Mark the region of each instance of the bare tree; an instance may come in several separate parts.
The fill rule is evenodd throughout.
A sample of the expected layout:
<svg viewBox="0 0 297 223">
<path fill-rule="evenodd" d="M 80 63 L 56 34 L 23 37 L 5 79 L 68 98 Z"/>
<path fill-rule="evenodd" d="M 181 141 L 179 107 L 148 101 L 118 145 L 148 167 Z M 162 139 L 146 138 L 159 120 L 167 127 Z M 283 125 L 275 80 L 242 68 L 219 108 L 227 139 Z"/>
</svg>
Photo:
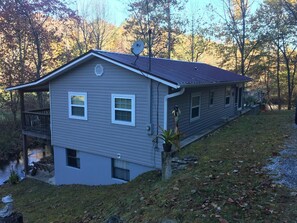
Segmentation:
<svg viewBox="0 0 297 223">
<path fill-rule="evenodd" d="M 253 33 L 251 30 L 252 24 L 251 10 L 250 9 L 253 2 L 250 3 L 248 0 L 222 0 L 224 8 L 224 15 L 219 15 L 223 20 L 225 25 L 223 33 L 225 33 L 225 36 L 230 36 L 234 41 L 236 45 L 240 55 L 240 72 L 244 77 L 248 72 L 246 64 L 249 59 L 254 50 L 255 50 L 258 43 L 258 39 L 254 38 Z"/>
<path fill-rule="evenodd" d="M 281 63 L 284 64 L 286 74 L 287 90 L 287 94 L 288 110 L 292 109 L 292 102 L 293 92 L 295 84 L 296 63 L 297 45 L 297 40 L 296 36 L 297 30 L 296 23 L 290 19 L 290 15 L 286 9 L 286 5 L 283 0 L 276 1 L 268 1 L 262 4 L 261 8 L 259 10 L 258 15 L 260 24 L 259 29 L 261 31 L 263 40 L 275 46 L 277 55 L 276 59 L 277 67 L 276 71 L 278 91 L 278 99 L 280 104 L 280 67 Z M 279 105 L 279 109 L 282 107 Z"/>
<path fill-rule="evenodd" d="M 210 27 L 212 23 L 210 22 L 205 22 L 206 19 L 203 16 L 196 3 L 191 5 L 190 18 L 188 22 L 189 26 L 189 28 L 188 32 L 190 33 L 189 37 L 190 41 L 190 51 L 189 49 L 185 49 L 186 52 L 190 54 L 191 60 L 193 62 L 197 62 L 199 59 L 206 51 L 210 46 L 211 42 L 209 38 L 212 35 Z M 207 18 L 211 20 L 211 17 Z"/>
<path fill-rule="evenodd" d="M 127 19 L 124 27 L 126 31 L 126 35 L 132 35 L 132 41 L 136 39 L 141 39 L 148 44 L 146 44 L 146 53 L 148 53 L 149 34 L 148 31 L 151 30 L 151 43 L 153 50 L 153 56 L 166 57 L 171 57 L 171 54 L 174 48 L 174 45 L 176 41 L 176 37 L 181 31 L 179 24 L 180 24 L 180 20 L 176 19 L 179 11 L 183 9 L 183 3 L 187 2 L 184 0 L 131 0 L 128 6 L 128 10 L 130 14 L 129 18 Z"/>
<path fill-rule="evenodd" d="M 96 48 L 97 49 L 101 50 L 108 41 L 108 38 L 111 36 L 112 32 L 111 27 L 110 29 L 110 24 L 108 24 L 109 9 L 106 0 L 103 1 L 93 2 L 91 6 L 92 6 L 92 13 L 94 16 L 90 25 L 91 25 L 92 33 L 92 38 Z"/>
</svg>

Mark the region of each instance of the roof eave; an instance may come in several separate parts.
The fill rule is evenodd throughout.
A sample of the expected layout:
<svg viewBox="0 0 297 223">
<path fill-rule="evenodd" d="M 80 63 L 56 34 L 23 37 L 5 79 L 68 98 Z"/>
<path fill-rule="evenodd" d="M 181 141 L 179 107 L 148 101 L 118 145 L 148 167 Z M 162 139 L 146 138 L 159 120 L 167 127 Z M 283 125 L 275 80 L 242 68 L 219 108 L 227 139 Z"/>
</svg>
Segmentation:
<svg viewBox="0 0 297 223">
<path fill-rule="evenodd" d="M 33 87 L 45 84 L 45 83 L 66 70 L 85 60 L 86 60 L 93 55 L 94 57 L 95 55 L 96 54 L 90 51 L 89 52 L 77 58 L 65 65 L 51 72 L 47 75 L 43 77 L 32 82 L 11 87 L 5 89 L 6 91 L 19 90 L 25 89 L 29 87 Z"/>
<path fill-rule="evenodd" d="M 235 84 L 249 82 L 253 80 L 251 78 L 250 80 L 240 81 L 224 82 L 217 82 L 209 83 L 197 84 L 193 83 L 185 84 L 179 84 L 180 87 L 188 88 L 193 87 L 204 87 L 215 86 L 230 85 Z"/>
<path fill-rule="evenodd" d="M 141 70 L 133 68 L 115 60 L 109 58 L 93 50 L 90 50 L 89 52 L 76 59 L 62 67 L 55 70 L 51 73 L 47 75 L 42 78 L 32 82 L 24 84 L 6 88 L 5 91 L 20 90 L 25 89 L 30 87 L 34 87 L 47 82 L 54 78 L 58 75 L 62 73 L 66 70 L 87 59 L 92 56 L 102 59 L 116 65 L 129 70 L 135 73 L 139 74 L 148 78 L 154 80 L 170 87 L 177 89 L 181 87 L 178 84 L 162 79 L 156 76 Z"/>
</svg>

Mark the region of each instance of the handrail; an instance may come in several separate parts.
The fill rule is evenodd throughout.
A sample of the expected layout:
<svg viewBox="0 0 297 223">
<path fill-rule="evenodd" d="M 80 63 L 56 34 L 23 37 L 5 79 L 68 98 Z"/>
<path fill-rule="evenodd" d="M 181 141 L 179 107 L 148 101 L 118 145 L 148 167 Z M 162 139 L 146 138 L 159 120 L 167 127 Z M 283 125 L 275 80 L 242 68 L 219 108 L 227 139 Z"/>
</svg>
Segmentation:
<svg viewBox="0 0 297 223">
<path fill-rule="evenodd" d="M 27 131 L 41 134 L 50 135 L 50 116 L 49 109 L 41 109 L 43 110 L 25 111 L 23 112 L 24 122 L 22 128 L 23 130 Z"/>
<path fill-rule="evenodd" d="M 36 110 L 24 111 L 23 114 L 27 114 L 38 115 L 50 115 L 50 109 L 38 109 Z"/>
<path fill-rule="evenodd" d="M 27 111 L 29 112 L 23 112 L 23 114 L 29 114 L 43 116 L 50 116 L 49 112 L 48 114 L 44 113 L 42 113 Z"/>
<path fill-rule="evenodd" d="M 37 112 L 48 111 L 49 113 L 50 109 L 48 108 L 44 108 L 42 109 L 37 109 L 28 111 L 31 112 Z"/>
</svg>

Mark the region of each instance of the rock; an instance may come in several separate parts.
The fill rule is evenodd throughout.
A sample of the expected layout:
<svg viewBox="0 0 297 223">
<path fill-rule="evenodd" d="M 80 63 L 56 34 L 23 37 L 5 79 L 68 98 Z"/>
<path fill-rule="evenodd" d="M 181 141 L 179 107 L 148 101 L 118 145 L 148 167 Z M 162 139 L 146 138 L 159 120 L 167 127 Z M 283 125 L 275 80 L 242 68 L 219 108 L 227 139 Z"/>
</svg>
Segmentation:
<svg viewBox="0 0 297 223">
<path fill-rule="evenodd" d="M 177 170 L 183 170 L 187 169 L 187 165 L 178 165 L 177 168 Z"/>
<path fill-rule="evenodd" d="M 230 203 L 234 203 L 234 200 L 232 198 L 228 198 L 227 202 Z"/>
<path fill-rule="evenodd" d="M 8 203 L 8 205 L 7 203 L 3 209 L 0 209 L 0 217 L 3 218 L 11 216 L 13 213 L 13 208 L 14 210 L 13 205 L 12 203 Z"/>
<path fill-rule="evenodd" d="M 183 160 L 182 160 L 175 161 L 179 164 L 188 164 L 188 162 Z"/>
<path fill-rule="evenodd" d="M 191 189 L 191 194 L 194 194 L 198 191 L 194 189 L 192 191 Z"/>
<path fill-rule="evenodd" d="M 144 199 L 144 197 L 142 197 L 141 196 L 140 201 L 143 201 Z"/>
<path fill-rule="evenodd" d="M 297 192 L 292 192 L 291 191 L 290 196 L 295 197 L 297 196 Z"/>
<path fill-rule="evenodd" d="M 232 173 L 238 173 L 240 171 L 236 169 L 232 171 L 234 172 Z"/>
<path fill-rule="evenodd" d="M 218 206 L 216 203 L 211 203 L 212 206 L 216 209 Z"/>
<path fill-rule="evenodd" d="M 173 187 L 174 192 L 175 191 L 178 191 L 179 189 L 179 188 L 175 186 L 176 187 Z"/>
<path fill-rule="evenodd" d="M 178 157 L 173 157 L 172 160 L 172 162 L 177 162 L 179 160 Z"/>
<path fill-rule="evenodd" d="M 184 159 L 184 161 L 190 162 L 194 162 L 198 160 L 197 157 L 191 156 L 186 156 Z"/>
<path fill-rule="evenodd" d="M 197 159 L 198 161 L 197 157 L 191 156 L 187 156 L 183 159 L 178 159 L 178 157 L 173 157 L 172 160 L 172 169 L 175 170 L 183 170 L 187 169 L 188 165 L 189 165 L 197 164 L 198 163 Z"/>
</svg>

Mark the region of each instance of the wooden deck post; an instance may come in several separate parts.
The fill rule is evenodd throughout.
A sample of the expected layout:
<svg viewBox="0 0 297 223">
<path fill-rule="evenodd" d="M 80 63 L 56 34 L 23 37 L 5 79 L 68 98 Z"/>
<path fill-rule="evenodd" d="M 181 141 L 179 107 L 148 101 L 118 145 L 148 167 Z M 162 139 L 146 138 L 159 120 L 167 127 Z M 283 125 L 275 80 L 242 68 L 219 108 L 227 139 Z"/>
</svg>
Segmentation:
<svg viewBox="0 0 297 223">
<path fill-rule="evenodd" d="M 296 100 L 295 113 L 295 123 L 297 126 L 297 98 Z"/>
<path fill-rule="evenodd" d="M 24 110 L 25 112 L 24 97 L 24 93 L 23 91 L 19 91 L 20 101 L 20 106 L 21 118 L 22 130 L 25 125 Z"/>
<path fill-rule="evenodd" d="M 24 168 L 25 174 L 28 174 L 29 170 L 28 161 L 28 155 L 27 140 L 27 136 L 23 134 L 23 154 Z M 20 98 L 20 102 L 21 118 L 22 129 L 24 128 L 25 124 L 25 120 L 24 113 L 25 109 L 24 98 L 24 93 L 23 91 L 19 91 Z"/>
<path fill-rule="evenodd" d="M 166 180 L 170 179 L 172 175 L 171 158 L 171 152 L 163 152 L 161 153 L 162 157 L 162 180 Z"/>
<path fill-rule="evenodd" d="M 27 136 L 23 134 L 23 157 L 24 165 L 24 169 L 26 176 L 29 172 L 28 157 L 27 139 Z"/>
</svg>

